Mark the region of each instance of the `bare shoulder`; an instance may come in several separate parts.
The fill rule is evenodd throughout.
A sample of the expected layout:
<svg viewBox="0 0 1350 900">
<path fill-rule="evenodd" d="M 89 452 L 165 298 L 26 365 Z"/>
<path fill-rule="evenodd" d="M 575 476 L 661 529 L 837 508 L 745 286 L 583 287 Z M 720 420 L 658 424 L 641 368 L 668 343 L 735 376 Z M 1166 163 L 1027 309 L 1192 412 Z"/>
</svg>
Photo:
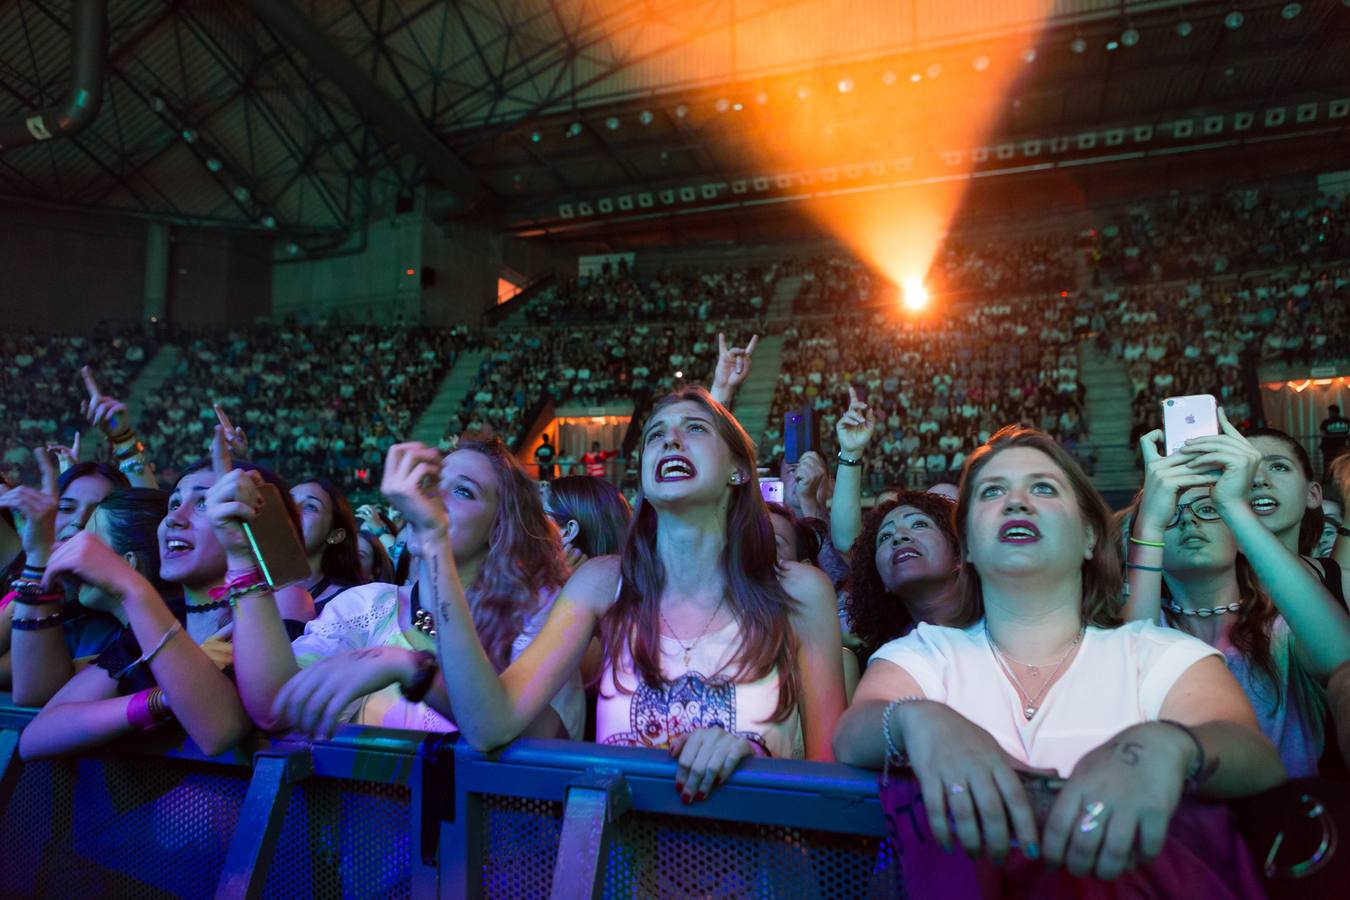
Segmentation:
<svg viewBox="0 0 1350 900">
<path fill-rule="evenodd" d="M 598 617 L 604 615 L 615 602 L 621 573 L 620 556 L 608 555 L 589 559 L 576 569 L 562 589 L 561 599 L 570 604 L 588 610 Z"/>
<path fill-rule="evenodd" d="M 835 594 L 832 583 L 827 575 L 821 570 L 811 565 L 795 562 L 781 562 L 778 569 L 780 584 L 787 593 L 802 606 L 802 614 L 808 616 L 821 609 L 828 608 L 833 616 L 835 608 Z"/>
</svg>

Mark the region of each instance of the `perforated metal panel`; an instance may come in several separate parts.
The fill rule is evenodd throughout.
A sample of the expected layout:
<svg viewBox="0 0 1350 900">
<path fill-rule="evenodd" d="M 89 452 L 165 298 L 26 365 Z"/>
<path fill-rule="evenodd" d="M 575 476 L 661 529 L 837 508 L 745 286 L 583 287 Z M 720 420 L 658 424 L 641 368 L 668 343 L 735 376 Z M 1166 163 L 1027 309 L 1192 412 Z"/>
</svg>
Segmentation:
<svg viewBox="0 0 1350 900">
<path fill-rule="evenodd" d="M 619 820 L 610 852 L 603 896 L 610 898 L 685 897 L 749 898 L 894 897 L 893 853 L 880 839 L 762 825 L 719 822 L 678 817 L 628 814 Z"/>
<path fill-rule="evenodd" d="M 482 889 L 485 897 L 503 900 L 533 900 L 549 895 L 561 832 L 563 811 L 562 804 L 536 799 L 486 795 L 481 798 L 484 824 Z"/>
<path fill-rule="evenodd" d="M 210 897 L 214 891 L 248 783 L 249 770 L 162 759 L 149 763 L 142 757 L 26 763 L 0 824 L 0 846 L 4 847 L 0 873 L 0 896 Z"/>
<path fill-rule="evenodd" d="M 315 777 L 295 785 L 264 890 L 264 897 L 286 900 L 297 897 L 401 898 L 410 896 L 412 841 L 409 790 L 406 786 Z"/>
</svg>

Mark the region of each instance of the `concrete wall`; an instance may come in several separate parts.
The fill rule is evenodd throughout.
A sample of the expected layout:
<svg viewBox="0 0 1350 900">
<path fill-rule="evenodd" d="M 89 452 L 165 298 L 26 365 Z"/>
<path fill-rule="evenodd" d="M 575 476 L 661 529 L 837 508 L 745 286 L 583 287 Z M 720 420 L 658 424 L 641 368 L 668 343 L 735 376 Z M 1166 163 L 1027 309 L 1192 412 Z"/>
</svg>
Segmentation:
<svg viewBox="0 0 1350 900">
<path fill-rule="evenodd" d="M 364 319 L 369 313 L 378 321 L 391 323 L 400 316 L 409 321 L 417 321 L 421 314 L 421 286 L 423 266 L 422 221 L 420 215 L 415 213 L 373 222 L 369 229 L 366 246 L 358 251 L 311 261 L 289 262 L 282 244 L 272 267 L 272 311 L 276 318 L 292 315 L 304 320 L 341 315 L 348 318 Z"/>
<path fill-rule="evenodd" d="M 85 331 L 102 319 L 136 320 L 141 315 L 144 284 L 145 240 L 146 224 L 8 205 L 0 205 L 0 312 L 7 327 L 34 328 L 46 331 Z"/>
</svg>

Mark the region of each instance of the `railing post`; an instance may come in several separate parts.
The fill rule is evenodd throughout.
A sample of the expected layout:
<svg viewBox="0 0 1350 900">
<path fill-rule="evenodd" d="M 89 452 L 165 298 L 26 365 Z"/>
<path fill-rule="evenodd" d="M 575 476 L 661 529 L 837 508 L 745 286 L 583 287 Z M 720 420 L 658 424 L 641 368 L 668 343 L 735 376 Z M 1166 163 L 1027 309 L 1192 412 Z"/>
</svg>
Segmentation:
<svg viewBox="0 0 1350 900">
<path fill-rule="evenodd" d="M 563 821 L 550 896 L 556 900 L 571 900 L 575 898 L 599 898 L 602 891 L 611 832 L 610 825 L 631 808 L 631 796 L 628 784 L 621 773 L 596 770 L 585 774 L 569 783 L 567 787 Z"/>
<path fill-rule="evenodd" d="M 18 752 L 20 731 L 11 729 L 0 729 L 0 817 L 4 814 L 9 802 L 11 792 L 17 783 L 22 765 Z"/>
<path fill-rule="evenodd" d="M 263 751 L 255 756 L 253 774 L 241 808 L 237 826 L 225 859 L 215 896 L 224 900 L 261 897 L 291 795 L 290 786 L 312 774 L 313 764 L 309 748 L 305 747 L 287 751 Z"/>
</svg>

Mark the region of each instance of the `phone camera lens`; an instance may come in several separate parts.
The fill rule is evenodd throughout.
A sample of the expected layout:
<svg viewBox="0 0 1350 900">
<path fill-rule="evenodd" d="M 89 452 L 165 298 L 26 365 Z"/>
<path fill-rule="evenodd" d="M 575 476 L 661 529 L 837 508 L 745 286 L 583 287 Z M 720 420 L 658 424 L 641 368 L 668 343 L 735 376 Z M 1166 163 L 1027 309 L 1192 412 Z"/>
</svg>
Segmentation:
<svg viewBox="0 0 1350 900">
<path fill-rule="evenodd" d="M 1166 401 L 1166 405 L 1170 407 L 1174 405 L 1175 401 L 1170 399 Z"/>
</svg>

